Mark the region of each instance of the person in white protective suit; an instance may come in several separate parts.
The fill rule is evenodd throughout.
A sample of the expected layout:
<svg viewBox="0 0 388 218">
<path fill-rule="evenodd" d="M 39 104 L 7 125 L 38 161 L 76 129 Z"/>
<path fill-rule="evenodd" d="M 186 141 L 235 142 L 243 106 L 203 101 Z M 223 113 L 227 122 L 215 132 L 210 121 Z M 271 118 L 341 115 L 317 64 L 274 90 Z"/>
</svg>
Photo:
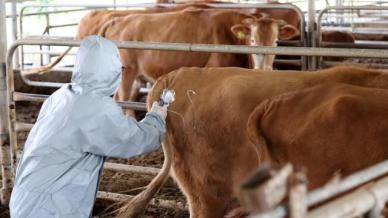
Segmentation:
<svg viewBox="0 0 388 218">
<path fill-rule="evenodd" d="M 90 217 L 98 188 L 100 177 L 105 156 L 123 158 L 127 158 L 146 153 L 156 149 L 160 146 L 165 132 L 165 120 L 167 113 L 167 106 L 160 107 L 155 101 L 150 110 L 142 121 L 138 122 L 134 119 L 124 115 L 121 109 L 110 96 L 115 93 L 121 79 L 121 63 L 118 49 L 113 43 L 99 36 L 90 36 L 82 41 L 76 57 L 76 61 L 71 83 L 64 86 L 51 95 L 44 103 L 40 112 L 36 123 L 32 129 L 25 144 L 24 150 L 18 166 L 10 204 L 11 218 L 43 218 L 50 217 L 67 218 Z"/>
</svg>

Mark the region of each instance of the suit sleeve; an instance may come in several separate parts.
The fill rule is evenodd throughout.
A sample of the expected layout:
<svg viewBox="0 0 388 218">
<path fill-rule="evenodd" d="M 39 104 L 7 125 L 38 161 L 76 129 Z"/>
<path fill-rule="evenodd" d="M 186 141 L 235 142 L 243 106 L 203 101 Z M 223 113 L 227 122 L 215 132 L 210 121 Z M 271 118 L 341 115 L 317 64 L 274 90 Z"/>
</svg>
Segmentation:
<svg viewBox="0 0 388 218">
<path fill-rule="evenodd" d="M 147 153 L 157 149 L 161 145 L 165 132 L 165 121 L 162 117 L 155 113 L 149 112 L 142 121 L 138 122 L 134 118 L 125 116 L 122 112 L 121 108 L 116 105 L 111 105 L 103 109 L 104 112 L 93 118 L 93 122 L 87 125 L 83 125 L 81 130 L 86 140 L 83 146 L 83 151 L 99 155 L 106 156 L 123 158 L 127 158 Z"/>
</svg>

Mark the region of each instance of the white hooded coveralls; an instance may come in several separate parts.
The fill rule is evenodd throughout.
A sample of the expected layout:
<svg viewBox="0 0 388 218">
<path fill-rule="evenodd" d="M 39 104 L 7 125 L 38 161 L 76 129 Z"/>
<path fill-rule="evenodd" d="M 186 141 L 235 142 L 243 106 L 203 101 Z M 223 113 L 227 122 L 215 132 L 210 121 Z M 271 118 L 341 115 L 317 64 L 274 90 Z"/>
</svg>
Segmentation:
<svg viewBox="0 0 388 218">
<path fill-rule="evenodd" d="M 91 36 L 82 41 L 80 48 L 77 54 L 75 67 L 72 78 L 72 83 L 64 86 L 51 95 L 43 104 L 36 123 L 32 129 L 25 144 L 24 150 L 18 166 L 10 204 L 11 218 L 34 218 L 59 217 L 67 218 L 90 217 L 98 188 L 99 180 L 105 156 L 127 158 L 149 152 L 156 149 L 160 146 L 165 130 L 165 123 L 164 118 L 156 113 L 149 112 L 141 122 L 125 116 L 120 107 L 109 97 L 117 90 L 121 77 L 121 64 L 118 49 L 113 43 L 101 37 Z"/>
</svg>

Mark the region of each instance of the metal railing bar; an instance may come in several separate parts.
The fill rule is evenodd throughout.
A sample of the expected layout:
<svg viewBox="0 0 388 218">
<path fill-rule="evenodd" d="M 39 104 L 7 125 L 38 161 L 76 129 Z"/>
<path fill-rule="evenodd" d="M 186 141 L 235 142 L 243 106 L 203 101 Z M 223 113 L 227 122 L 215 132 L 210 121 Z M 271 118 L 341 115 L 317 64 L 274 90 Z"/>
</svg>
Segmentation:
<svg viewBox="0 0 388 218">
<path fill-rule="evenodd" d="M 46 27 L 50 29 L 56 28 L 65 27 L 73 26 L 76 26 L 80 23 L 68 23 L 70 24 L 66 24 L 54 25 L 50 25 Z"/>
<path fill-rule="evenodd" d="M 75 12 L 88 10 L 89 9 L 81 8 L 79 9 L 73 9 L 63 10 L 47 11 L 43 12 L 27 13 L 23 13 L 22 17 L 33 16 L 42 15 L 51 14 L 66 13 L 71 12 Z M 30 6 L 25 6 L 28 7 Z"/>
<path fill-rule="evenodd" d="M 388 173 L 388 160 L 387 160 L 367 168 L 363 170 L 348 176 L 336 184 L 330 184 L 309 193 L 307 197 L 308 205 L 311 206 L 328 199 L 334 196 L 356 187 L 361 185 L 368 181 L 376 178 Z"/>
<path fill-rule="evenodd" d="M 42 102 L 49 97 L 49 95 L 39 94 L 34 94 L 18 92 L 13 92 L 12 96 L 14 101 L 25 101 Z M 141 111 L 147 111 L 146 103 L 138 102 L 127 102 L 117 101 L 117 105 L 118 104 L 123 108 L 127 109 L 131 109 Z"/>
<path fill-rule="evenodd" d="M 141 174 L 150 175 L 154 176 L 158 174 L 160 170 L 159 168 L 149 167 L 136 166 L 134 165 L 122 164 L 107 162 L 104 163 L 104 168 L 105 170 L 109 170 L 121 172 L 133 173 L 137 173 Z"/>
<path fill-rule="evenodd" d="M 159 199 L 155 199 L 155 198 L 150 201 L 150 205 L 168 208 L 183 210 L 188 210 L 188 206 L 184 203 L 171 200 Z M 109 192 L 102 191 L 98 191 L 97 196 L 97 198 L 104 199 L 106 199 L 116 201 L 123 201 L 123 202 L 131 200 L 134 196 L 130 195 L 120 194 Z"/>
<path fill-rule="evenodd" d="M 329 6 L 319 12 L 319 13 L 316 20 L 317 20 L 317 35 L 318 39 L 320 38 L 322 23 L 322 19 L 323 15 L 327 13 L 332 10 L 341 10 L 345 11 L 354 10 L 388 10 L 388 6 Z M 318 46 L 320 42 L 319 40 L 318 44 Z"/>
<path fill-rule="evenodd" d="M 51 88 L 60 88 L 64 85 L 67 83 L 55 82 L 48 82 L 34 81 L 30 80 L 30 79 L 23 76 L 21 76 L 22 79 L 24 83 L 30 86 L 44 87 Z"/>
<path fill-rule="evenodd" d="M 63 54 L 61 52 L 51 51 L 26 51 L 23 53 L 28 54 L 48 54 L 53 56 L 55 55 L 59 55 Z M 65 55 L 74 55 L 72 56 L 76 55 L 76 53 L 70 52 Z"/>
<path fill-rule="evenodd" d="M 137 8 L 135 7 L 141 8 L 159 6 L 167 7 L 171 7 L 176 6 L 176 4 L 170 3 L 133 3 L 129 4 L 117 4 L 116 6 L 109 4 L 33 4 L 25 5 L 20 9 L 28 8 L 32 8 L 36 7 L 43 8 L 48 7 L 48 8 L 52 7 L 53 8 L 57 7 L 70 8 L 74 7 L 91 8 L 115 8 L 113 7 L 120 8 L 127 8 L 125 7 L 133 8 Z M 224 3 L 220 4 L 214 3 L 206 3 L 206 4 L 214 7 L 225 8 L 250 8 L 254 7 L 261 8 L 269 8 L 294 9 L 296 8 L 300 10 L 299 8 L 293 5 L 278 5 L 263 3 L 244 3 L 236 4 Z"/>
<path fill-rule="evenodd" d="M 322 48 L 300 47 L 280 47 L 258 46 L 232 45 L 199 44 L 185 43 L 164 43 L 152 42 L 130 41 L 112 41 L 120 48 L 132 49 L 155 50 L 180 51 L 203 52 L 235 53 L 248 54 L 265 54 L 288 55 L 315 56 L 349 57 L 360 57 L 383 58 L 388 58 L 388 51 L 383 50 L 361 49 L 335 48 Z M 64 46 L 79 46 L 81 40 L 71 40 L 65 37 L 43 37 L 39 38 L 28 38 L 17 40 L 10 47 L 9 52 L 21 45 L 41 45 Z"/>
<path fill-rule="evenodd" d="M 388 44 L 379 43 L 375 44 L 365 43 L 358 43 L 360 42 L 354 43 L 347 43 L 329 42 L 321 42 L 320 46 L 321 45 L 323 47 L 335 47 L 348 48 L 373 49 L 388 49 Z"/>
<path fill-rule="evenodd" d="M 374 209 L 378 210 L 376 215 L 380 215 L 381 212 L 380 209 L 384 209 L 383 208 L 388 198 L 388 176 L 381 179 L 351 192 L 317 208 L 314 209 L 308 213 L 306 217 L 311 218 L 325 218 L 329 216 L 334 217 L 345 217 L 351 215 L 353 217 L 361 216 L 365 213 Z M 381 217 L 379 216 L 370 216 L 373 217 Z"/>
<path fill-rule="evenodd" d="M 30 123 L 19 122 L 15 122 L 13 125 L 14 125 L 14 130 L 17 132 L 27 132 L 31 130 L 34 124 Z"/>
<path fill-rule="evenodd" d="M 49 95 L 38 94 L 34 94 L 18 92 L 13 92 L 12 95 L 13 100 L 17 102 L 18 101 L 28 101 L 39 102 L 43 102 L 47 99 Z"/>
<path fill-rule="evenodd" d="M 337 195 L 359 186 L 371 180 L 375 179 L 388 173 L 388 160 L 386 160 L 353 174 L 346 177 L 339 182 L 334 184 L 330 184 L 318 189 L 311 191 L 307 196 L 307 205 L 312 206 L 316 204 L 324 201 Z M 272 212 L 265 214 L 269 217 L 285 217 L 287 213 L 287 205 L 283 204 L 274 209 Z"/>
</svg>

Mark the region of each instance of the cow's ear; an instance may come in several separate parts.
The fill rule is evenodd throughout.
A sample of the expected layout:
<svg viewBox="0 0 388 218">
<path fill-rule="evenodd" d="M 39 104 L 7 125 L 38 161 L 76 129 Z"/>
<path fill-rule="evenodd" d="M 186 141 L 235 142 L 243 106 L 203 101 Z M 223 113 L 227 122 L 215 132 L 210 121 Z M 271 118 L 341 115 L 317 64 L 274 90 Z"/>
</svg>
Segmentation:
<svg viewBox="0 0 388 218">
<path fill-rule="evenodd" d="M 279 39 L 282 40 L 288 40 L 300 35 L 300 33 L 298 29 L 292 25 L 288 25 L 288 24 L 279 27 Z"/>
<path fill-rule="evenodd" d="M 248 26 L 241 24 L 237 24 L 233 26 L 232 25 L 231 30 L 235 36 L 239 39 L 243 40 L 247 38 L 250 34 L 250 28 Z"/>
</svg>

